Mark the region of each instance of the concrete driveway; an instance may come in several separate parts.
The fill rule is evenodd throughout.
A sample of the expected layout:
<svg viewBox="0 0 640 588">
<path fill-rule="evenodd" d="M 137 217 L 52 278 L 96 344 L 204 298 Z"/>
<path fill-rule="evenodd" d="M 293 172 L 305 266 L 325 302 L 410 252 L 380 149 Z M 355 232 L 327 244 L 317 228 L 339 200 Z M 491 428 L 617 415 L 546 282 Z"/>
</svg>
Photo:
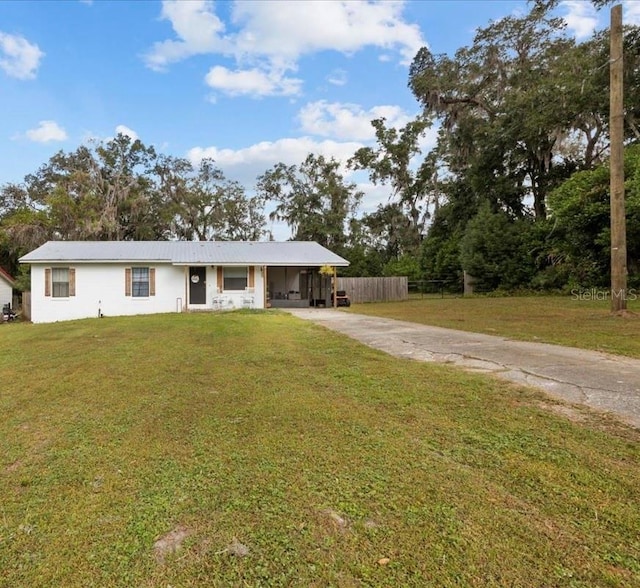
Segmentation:
<svg viewBox="0 0 640 588">
<path fill-rule="evenodd" d="M 367 345 L 395 356 L 430 362 L 448 363 L 470 370 L 490 373 L 507 380 L 536 387 L 557 398 L 611 413 L 632 426 L 640 428 L 640 360 L 548 344 L 516 341 L 502 337 L 428 326 L 390 319 L 367 316 L 330 309 L 288 309 L 293 315 L 347 335 Z"/>
</svg>

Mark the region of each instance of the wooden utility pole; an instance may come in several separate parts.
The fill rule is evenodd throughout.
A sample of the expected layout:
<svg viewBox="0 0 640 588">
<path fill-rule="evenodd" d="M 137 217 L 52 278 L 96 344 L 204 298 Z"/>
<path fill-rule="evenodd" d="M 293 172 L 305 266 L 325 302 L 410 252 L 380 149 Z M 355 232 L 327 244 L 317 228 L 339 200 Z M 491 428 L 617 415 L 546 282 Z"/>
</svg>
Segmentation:
<svg viewBox="0 0 640 588">
<path fill-rule="evenodd" d="M 610 215 L 611 237 L 611 312 L 623 314 L 627 308 L 627 261 L 624 186 L 624 153 L 623 149 L 624 137 L 623 74 L 623 51 L 622 6 L 617 5 L 611 8 L 610 43 Z"/>
</svg>

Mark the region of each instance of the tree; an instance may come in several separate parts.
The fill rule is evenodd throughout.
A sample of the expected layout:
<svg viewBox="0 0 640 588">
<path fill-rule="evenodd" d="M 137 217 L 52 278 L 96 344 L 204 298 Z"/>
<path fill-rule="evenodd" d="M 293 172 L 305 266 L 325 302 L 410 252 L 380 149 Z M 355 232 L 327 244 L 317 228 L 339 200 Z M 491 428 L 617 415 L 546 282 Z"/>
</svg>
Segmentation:
<svg viewBox="0 0 640 588">
<path fill-rule="evenodd" d="M 416 252 L 416 243 L 415 228 L 399 202 L 385 205 L 379 205 L 375 212 L 363 215 L 362 222 L 368 233 L 368 244 L 371 249 L 377 251 L 384 265 L 397 260 L 404 255 L 410 255 Z"/>
<path fill-rule="evenodd" d="M 159 160 L 155 170 L 158 177 L 158 189 L 165 206 L 165 218 L 169 220 L 171 234 L 179 239 L 194 240 L 259 240 L 264 234 L 264 218 L 261 201 L 257 196 L 247 197 L 244 188 L 237 182 L 228 180 L 212 159 L 203 159 L 196 168 L 186 159 L 162 156 Z"/>
<path fill-rule="evenodd" d="M 460 242 L 460 259 L 463 269 L 474 278 L 476 288 L 483 290 L 494 290 L 498 288 L 511 289 L 527 284 L 533 274 L 534 269 L 531 257 L 525 249 L 526 241 L 523 237 L 526 230 L 522 225 L 523 221 L 515 223 L 502 212 L 492 212 L 489 205 L 484 203 L 478 213 L 470 222 Z"/>
<path fill-rule="evenodd" d="M 294 240 L 306 240 L 315 241 L 339 253 L 343 251 L 348 241 L 346 234 L 349 221 L 352 217 L 362 197 L 355 184 L 346 182 L 339 170 L 341 164 L 333 158 L 327 159 L 320 155 L 309 154 L 302 164 L 289 166 L 279 163 L 258 178 L 257 187 L 258 195 L 266 201 L 273 203 L 275 207 L 268 217 L 272 220 L 284 221 L 291 228 Z"/>
<path fill-rule="evenodd" d="M 156 157 L 155 149 L 144 145 L 139 139 L 133 140 L 128 135 L 118 134 L 115 138 L 105 143 L 100 143 L 95 147 L 96 156 L 92 170 L 95 189 L 100 202 L 100 225 L 103 236 L 108 240 L 136 239 L 147 231 L 142 230 L 149 206 L 152 181 L 149 175 L 155 163 Z"/>
<path fill-rule="evenodd" d="M 586 170 L 575 174 L 552 193 L 549 198 L 551 217 L 553 223 L 553 239 L 550 244 L 548 255 L 553 258 L 556 271 L 562 271 L 568 285 L 574 287 L 607 286 L 609 282 L 610 256 L 609 168 L 606 163 L 593 170 Z M 627 230 L 627 248 L 630 283 L 640 284 L 640 144 L 626 148 L 624 156 Z"/>
<path fill-rule="evenodd" d="M 96 144 L 94 151 L 84 145 L 71 153 L 59 152 L 33 174 L 27 175 L 22 185 L 7 185 L 2 188 L 3 200 L 11 203 L 13 220 L 9 224 L 15 234 L 33 224 L 34 219 L 41 228 L 45 217 L 48 229 L 39 231 L 39 238 L 67 240 L 105 239 L 116 240 L 140 238 L 140 234 L 150 234 L 142 228 L 150 207 L 151 181 L 148 175 L 155 156 L 155 150 L 122 134 L 109 141 Z M 29 245 L 38 246 L 37 240 L 31 239 Z"/>
<path fill-rule="evenodd" d="M 263 236 L 264 216 L 259 197 L 247 197 L 243 187 L 236 182 L 227 180 L 211 160 L 204 160 L 197 169 L 186 159 L 156 155 L 155 149 L 120 134 L 115 139 L 89 147 L 81 146 L 72 153 L 59 152 L 20 184 L 6 184 L 0 188 L 0 260 L 10 269 L 17 270 L 17 258 L 48 240 L 154 240 L 167 238 L 257 240 Z"/>
<path fill-rule="evenodd" d="M 373 120 L 371 124 L 375 128 L 377 144 L 376 148 L 368 147 L 359 148 L 349 162 L 349 166 L 356 170 L 368 170 L 371 182 L 377 185 L 389 185 L 391 190 L 389 207 L 379 207 L 377 217 L 391 213 L 396 220 L 398 211 L 409 219 L 408 227 L 402 244 L 404 249 L 395 252 L 395 257 L 403 253 L 415 254 L 419 247 L 426 220 L 429 216 L 432 208 L 437 208 L 439 201 L 436 158 L 431 154 L 423 159 L 422 163 L 418 165 L 414 162 L 421 153 L 419 143 L 430 123 L 427 119 L 420 117 L 410 122 L 401 129 L 386 126 L 386 120 L 382 118 Z"/>
<path fill-rule="evenodd" d="M 528 283 L 558 285 L 568 278 L 559 261 L 567 254 L 558 231 L 551 231 L 551 238 L 544 237 L 550 230 L 546 222 L 549 195 L 577 171 L 593 169 L 604 161 L 608 152 L 609 116 L 608 31 L 597 33 L 581 44 L 564 34 L 564 24 L 551 16 L 545 2 L 536 2 L 529 14 L 521 17 L 508 17 L 480 29 L 471 45 L 459 49 L 454 56 L 437 55 L 425 48 L 418 53 L 411 67 L 409 85 L 424 109 L 424 116 L 436 117 L 441 124 L 437 150 L 440 166 L 445 169 L 445 180 L 438 183 L 445 200 L 436 212 L 423 245 L 422 265 L 427 275 L 450 273 L 455 269 L 455 253 L 466 243 L 466 262 L 472 261 L 466 232 L 482 230 L 469 221 L 487 202 L 489 215 L 501 215 L 521 230 L 540 278 Z M 625 102 L 626 142 L 638 141 L 640 137 L 636 122 L 640 109 L 640 29 L 628 26 L 625 32 Z M 528 282 L 529 268 L 520 278 Z M 497 218 L 487 219 L 494 225 L 499 226 Z M 599 266 L 591 268 L 592 273 L 599 274 Z M 480 235 L 474 235 L 478 251 Z M 530 222 L 532 212 L 536 227 Z"/>
<path fill-rule="evenodd" d="M 341 253 L 342 256 L 349 260 L 350 264 L 345 268 L 338 268 L 338 272 L 340 276 L 358 277 L 381 276 L 383 271 L 384 260 L 382 254 L 373 245 L 371 234 L 363 219 L 354 217 L 349 220 L 348 241 Z"/>
<path fill-rule="evenodd" d="M 561 0 L 530 0 L 533 4 L 535 9 L 541 11 L 548 12 L 556 8 L 560 4 Z M 620 1 L 618 0 L 591 0 L 591 4 L 598 9 L 600 9 L 606 6 Z"/>
<path fill-rule="evenodd" d="M 26 186 L 17 184 L 5 184 L 0 189 L 0 264 L 14 276 L 19 269 L 18 258 L 37 247 L 52 237 L 53 231 L 50 220 L 43 204 L 32 198 Z"/>
<path fill-rule="evenodd" d="M 14 210 L 4 216 L 0 223 L 0 249 L 2 253 L 2 265 L 14 274 L 19 266 L 18 261 L 20 257 L 53 237 L 51 225 L 46 211 L 30 208 L 25 206 Z"/>
<path fill-rule="evenodd" d="M 590 167 L 598 162 L 603 151 L 608 109 L 607 95 L 608 77 L 600 66 L 607 63 L 606 36 L 600 33 L 584 44 L 578 44 L 563 33 L 564 23 L 559 19 L 549 17 L 545 11 L 535 8 L 525 17 L 507 17 L 479 30 L 471 46 L 459 49 L 453 58 L 446 55 L 436 55 L 426 48 L 420 50 L 411 67 L 409 85 L 429 116 L 436 116 L 442 123 L 440 148 L 450 173 L 466 176 L 470 186 L 477 190 L 490 190 L 489 199 L 516 215 L 524 199 L 531 198 L 535 217 L 538 221 L 546 216 L 546 196 L 553 188 L 577 169 Z"/>
</svg>

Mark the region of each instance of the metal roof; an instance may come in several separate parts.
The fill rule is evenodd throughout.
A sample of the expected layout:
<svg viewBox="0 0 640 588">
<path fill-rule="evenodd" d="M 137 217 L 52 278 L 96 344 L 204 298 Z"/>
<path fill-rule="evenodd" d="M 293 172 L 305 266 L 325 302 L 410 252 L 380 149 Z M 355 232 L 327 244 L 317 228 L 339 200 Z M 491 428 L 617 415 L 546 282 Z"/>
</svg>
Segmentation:
<svg viewBox="0 0 640 588">
<path fill-rule="evenodd" d="M 245 242 L 223 241 L 191 242 L 177 241 L 50 241 L 19 259 L 20 263 L 88 263 L 95 262 L 106 263 L 129 262 L 134 263 L 149 262 L 170 263 L 176 265 L 255 265 L 280 266 L 348 266 L 349 262 L 315 242 L 288 241 L 284 242 Z"/>
</svg>

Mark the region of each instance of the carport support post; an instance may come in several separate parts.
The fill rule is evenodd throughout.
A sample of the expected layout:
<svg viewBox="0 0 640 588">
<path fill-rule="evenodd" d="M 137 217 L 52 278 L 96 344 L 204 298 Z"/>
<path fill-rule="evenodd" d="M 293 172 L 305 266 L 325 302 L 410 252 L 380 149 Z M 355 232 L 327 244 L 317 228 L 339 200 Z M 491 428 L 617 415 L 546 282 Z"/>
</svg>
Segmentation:
<svg viewBox="0 0 640 588">
<path fill-rule="evenodd" d="M 184 298 L 185 302 L 184 307 L 185 311 L 188 311 L 189 307 L 189 267 L 185 265 L 184 269 L 185 285 L 185 296 Z"/>
<path fill-rule="evenodd" d="M 268 296 L 268 282 L 267 267 L 266 265 L 262 267 L 263 289 L 263 308 L 267 308 L 270 306 Z"/>
<path fill-rule="evenodd" d="M 337 309 L 337 266 L 334 266 L 333 269 L 333 307 Z"/>
</svg>

